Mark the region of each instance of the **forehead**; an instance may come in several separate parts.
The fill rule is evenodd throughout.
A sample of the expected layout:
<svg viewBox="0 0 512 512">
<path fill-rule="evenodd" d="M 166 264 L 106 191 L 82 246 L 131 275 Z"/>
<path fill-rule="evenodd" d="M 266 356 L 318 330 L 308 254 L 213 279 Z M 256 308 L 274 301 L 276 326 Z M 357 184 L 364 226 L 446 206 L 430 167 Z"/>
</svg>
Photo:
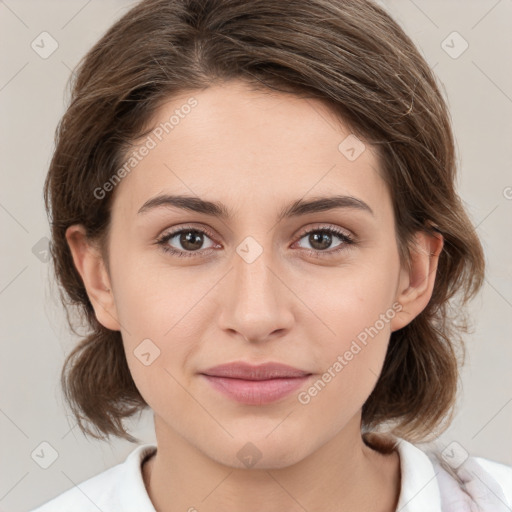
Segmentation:
<svg viewBox="0 0 512 512">
<path fill-rule="evenodd" d="M 134 151 L 139 154 L 131 157 L 133 166 L 116 188 L 116 202 L 125 215 L 133 215 L 149 197 L 164 193 L 184 193 L 225 202 L 236 210 L 251 206 L 265 208 L 269 202 L 286 202 L 308 195 L 344 194 L 358 196 L 370 204 L 388 200 L 385 184 L 380 175 L 378 160 L 372 148 L 356 138 L 323 102 L 274 91 L 253 91 L 246 84 L 236 81 L 182 94 L 161 105 L 152 121 L 153 132 L 137 141 Z"/>
</svg>

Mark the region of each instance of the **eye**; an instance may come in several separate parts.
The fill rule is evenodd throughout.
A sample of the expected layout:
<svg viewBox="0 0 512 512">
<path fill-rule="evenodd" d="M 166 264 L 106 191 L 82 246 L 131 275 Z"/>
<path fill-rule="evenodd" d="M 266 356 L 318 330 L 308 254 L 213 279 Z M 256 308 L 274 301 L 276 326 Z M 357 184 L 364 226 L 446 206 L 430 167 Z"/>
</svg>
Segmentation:
<svg viewBox="0 0 512 512">
<path fill-rule="evenodd" d="M 309 246 L 305 248 L 311 253 L 315 255 L 324 252 L 330 255 L 346 249 L 349 246 L 355 244 L 355 240 L 347 233 L 338 228 L 331 226 L 324 226 L 311 229 L 302 234 L 300 240 L 305 239 Z M 341 241 L 334 249 L 328 250 L 333 244 L 333 236 Z"/>
<path fill-rule="evenodd" d="M 164 252 L 180 257 L 191 257 L 210 254 L 214 249 L 215 245 L 212 241 L 213 235 L 208 230 L 201 228 L 189 227 L 185 227 L 163 234 L 156 242 Z M 303 248 L 309 253 L 318 257 L 324 252 L 326 256 L 330 256 L 348 248 L 348 246 L 356 244 L 356 242 L 349 234 L 336 227 L 330 226 L 320 226 L 302 233 L 298 243 L 304 238 L 310 246 Z M 329 250 L 333 243 L 333 239 L 338 238 L 341 242 L 334 246 L 334 249 Z M 205 238 L 210 240 L 211 244 L 204 248 Z"/>
<path fill-rule="evenodd" d="M 211 240 L 210 235 L 207 230 L 196 228 L 189 227 L 191 228 L 182 228 L 178 230 L 167 233 L 160 237 L 156 242 L 164 251 L 180 257 L 184 256 L 185 257 L 195 256 L 197 252 L 203 249 L 204 239 L 207 238 Z M 214 245 L 206 247 L 206 252 L 210 252 Z M 177 244 L 182 247 L 174 247 L 171 243 Z M 205 251 L 200 251 L 204 254 Z"/>
</svg>

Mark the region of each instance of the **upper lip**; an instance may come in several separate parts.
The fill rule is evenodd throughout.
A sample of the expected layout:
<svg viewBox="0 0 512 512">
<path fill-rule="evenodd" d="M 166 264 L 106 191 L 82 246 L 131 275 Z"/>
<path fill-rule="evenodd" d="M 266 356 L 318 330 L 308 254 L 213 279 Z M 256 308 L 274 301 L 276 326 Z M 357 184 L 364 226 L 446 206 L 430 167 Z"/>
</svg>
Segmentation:
<svg viewBox="0 0 512 512">
<path fill-rule="evenodd" d="M 311 374 L 310 373 L 290 366 L 275 362 L 270 362 L 258 365 L 254 365 L 243 362 L 233 362 L 216 366 L 202 372 L 204 375 L 237 379 L 252 380 L 265 380 L 279 378 L 284 378 L 303 377 Z"/>
</svg>

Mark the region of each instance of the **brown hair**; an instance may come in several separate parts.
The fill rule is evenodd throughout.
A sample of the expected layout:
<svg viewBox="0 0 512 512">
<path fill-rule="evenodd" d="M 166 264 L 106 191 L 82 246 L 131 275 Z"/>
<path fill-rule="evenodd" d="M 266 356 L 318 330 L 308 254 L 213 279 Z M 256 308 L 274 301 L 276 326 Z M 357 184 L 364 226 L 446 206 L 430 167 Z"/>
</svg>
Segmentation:
<svg viewBox="0 0 512 512">
<path fill-rule="evenodd" d="M 83 283 L 75 267 L 64 233 L 71 224 L 83 224 L 90 239 L 105 247 L 114 191 L 99 201 L 94 193 L 122 167 L 128 148 L 145 133 L 158 107 L 178 93 L 203 89 L 220 82 L 240 79 L 260 90 L 272 89 L 324 101 L 354 134 L 377 150 L 381 174 L 388 184 L 393 201 L 400 261 L 408 266 L 412 237 L 419 230 L 442 234 L 445 242 L 439 261 L 433 295 L 427 307 L 410 324 L 392 333 L 382 372 L 362 411 L 363 437 L 382 429 L 411 441 L 423 441 L 437 429 L 444 430 L 453 414 L 458 384 L 458 368 L 465 358 L 461 332 L 468 332 L 468 323 L 462 307 L 480 290 L 484 275 L 483 249 L 455 190 L 456 166 L 454 142 L 447 107 L 432 72 L 413 43 L 387 12 L 368 0 L 287 0 L 144 0 L 115 23 L 81 61 L 74 76 L 70 104 L 57 129 L 56 146 L 45 185 L 45 201 L 52 228 L 51 253 L 64 304 L 81 312 L 89 331 L 67 357 L 61 376 L 65 396 L 83 432 L 97 438 L 106 438 L 111 434 L 136 441 L 125 429 L 122 421 L 147 406 L 129 372 L 120 332 L 107 330 L 97 320 Z"/>
</svg>

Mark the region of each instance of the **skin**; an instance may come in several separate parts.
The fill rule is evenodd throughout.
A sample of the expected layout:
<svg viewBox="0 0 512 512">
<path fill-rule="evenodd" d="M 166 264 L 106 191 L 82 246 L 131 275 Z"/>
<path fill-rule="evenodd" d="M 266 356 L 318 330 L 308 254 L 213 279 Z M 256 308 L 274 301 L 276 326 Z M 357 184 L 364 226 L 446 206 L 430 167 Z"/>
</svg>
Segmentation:
<svg viewBox="0 0 512 512">
<path fill-rule="evenodd" d="M 337 147 L 350 133 L 320 101 L 274 92 L 257 92 L 236 81 L 177 96 L 161 107 L 154 118 L 155 125 L 165 121 L 193 95 L 199 103 L 116 187 L 108 249 L 109 268 L 79 224 L 67 229 L 68 242 L 99 321 L 107 328 L 121 331 L 130 371 L 137 386 L 154 413 L 158 453 L 144 465 L 144 479 L 150 497 L 159 512 L 191 510 L 210 511 L 391 511 L 395 510 L 400 488 L 399 454 L 384 455 L 366 446 L 360 437 L 361 408 L 374 387 L 381 371 L 391 332 L 406 325 L 425 308 L 431 296 L 442 239 L 418 232 L 410 271 L 400 266 L 391 197 L 378 170 L 378 159 L 369 145 L 355 161 L 348 160 Z M 216 392 L 198 373 L 214 365 L 241 360 L 255 364 L 276 360 L 312 373 L 315 382 L 349 347 L 359 334 L 399 303 L 402 308 L 335 377 L 306 405 L 299 403 L 296 392 L 268 405 L 243 405 Z M 137 214 L 147 200 L 162 193 L 191 195 L 225 204 L 233 216 L 227 219 L 165 206 Z M 278 220 L 278 213 L 293 201 L 336 194 L 355 196 L 369 205 L 374 214 L 354 208 L 341 208 Z M 193 257 L 179 257 L 164 252 L 154 241 L 168 231 L 190 226 L 209 230 L 195 252 L 175 237 L 167 243 Z M 325 226 L 337 227 L 358 241 L 336 253 L 331 252 L 345 242 L 332 234 L 332 243 L 319 248 L 304 231 Z M 160 349 L 160 355 L 147 367 L 133 353 L 142 340 L 149 338 Z M 235 250 L 248 235 L 263 249 L 261 255 L 249 264 Z M 248 469 L 236 455 L 250 441 L 262 454 L 256 465 Z"/>
</svg>

